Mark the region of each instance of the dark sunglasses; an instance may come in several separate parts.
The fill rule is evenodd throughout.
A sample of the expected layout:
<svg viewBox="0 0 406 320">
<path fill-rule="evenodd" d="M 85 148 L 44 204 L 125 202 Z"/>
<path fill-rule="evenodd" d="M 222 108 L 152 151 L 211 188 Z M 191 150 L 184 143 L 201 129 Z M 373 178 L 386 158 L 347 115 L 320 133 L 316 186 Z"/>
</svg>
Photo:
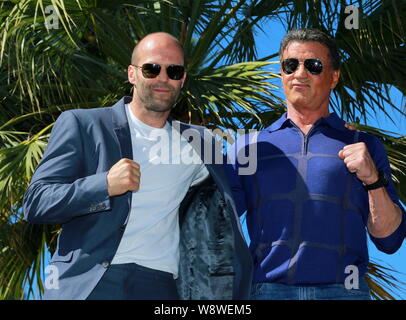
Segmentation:
<svg viewBox="0 0 406 320">
<path fill-rule="evenodd" d="M 143 76 L 146 78 L 156 78 L 160 73 L 162 68 L 160 64 L 147 63 L 140 66 L 133 65 L 134 67 L 141 68 Z M 173 80 L 181 80 L 183 77 L 185 70 L 184 66 L 180 65 L 170 65 L 166 67 L 166 71 L 169 78 Z"/>
<path fill-rule="evenodd" d="M 310 58 L 312 59 L 306 59 L 304 62 L 304 66 L 310 73 L 314 75 L 318 75 L 322 72 L 323 68 L 323 64 L 320 60 L 315 58 Z M 296 71 L 299 66 L 299 60 L 295 58 L 287 58 L 289 59 L 284 59 L 282 62 L 282 69 L 285 74 L 291 74 Z"/>
</svg>

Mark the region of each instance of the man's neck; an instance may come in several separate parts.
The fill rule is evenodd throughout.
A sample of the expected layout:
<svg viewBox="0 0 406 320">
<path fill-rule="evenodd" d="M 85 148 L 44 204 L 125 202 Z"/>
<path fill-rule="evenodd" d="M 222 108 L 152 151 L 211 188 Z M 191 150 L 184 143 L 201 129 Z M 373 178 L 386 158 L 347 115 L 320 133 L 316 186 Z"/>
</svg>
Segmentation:
<svg viewBox="0 0 406 320">
<path fill-rule="evenodd" d="M 321 118 L 329 117 L 329 112 L 328 108 L 317 110 L 313 110 L 291 107 L 293 106 L 288 106 L 287 118 L 292 120 L 301 130 L 304 134 L 308 133 L 315 122 Z"/>
<path fill-rule="evenodd" d="M 135 101 L 133 99 L 129 105 L 131 111 L 135 117 L 144 123 L 152 127 L 157 128 L 162 128 L 164 127 L 170 113 L 170 111 L 164 112 L 156 112 L 148 110 L 144 108 L 140 107 L 137 106 Z"/>
</svg>

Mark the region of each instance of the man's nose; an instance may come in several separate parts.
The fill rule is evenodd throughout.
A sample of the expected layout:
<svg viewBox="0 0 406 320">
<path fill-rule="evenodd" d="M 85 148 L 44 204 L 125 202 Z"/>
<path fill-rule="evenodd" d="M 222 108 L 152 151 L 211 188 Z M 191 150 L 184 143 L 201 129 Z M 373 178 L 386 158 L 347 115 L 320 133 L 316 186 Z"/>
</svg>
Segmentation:
<svg viewBox="0 0 406 320">
<path fill-rule="evenodd" d="M 307 71 L 303 63 L 300 63 L 294 74 L 296 76 L 294 77 L 301 78 L 307 78 L 308 74 L 307 75 Z"/>
<path fill-rule="evenodd" d="M 162 66 L 161 69 L 161 70 L 157 78 L 159 79 L 156 79 L 162 82 L 167 82 L 169 79 L 167 72 L 166 67 Z"/>
</svg>

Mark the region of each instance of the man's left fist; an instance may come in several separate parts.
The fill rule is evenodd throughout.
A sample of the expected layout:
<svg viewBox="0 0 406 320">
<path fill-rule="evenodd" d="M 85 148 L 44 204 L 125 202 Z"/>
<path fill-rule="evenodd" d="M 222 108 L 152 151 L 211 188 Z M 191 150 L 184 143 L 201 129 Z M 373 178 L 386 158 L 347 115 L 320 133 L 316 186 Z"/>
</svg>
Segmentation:
<svg viewBox="0 0 406 320">
<path fill-rule="evenodd" d="M 365 184 L 372 184 L 378 180 L 378 172 L 376 168 L 375 164 L 370 155 L 366 145 L 363 141 L 358 143 L 352 144 L 346 146 L 341 150 L 339 151 L 338 156 L 343 159 L 349 171 L 356 174 L 358 179 L 359 179 Z"/>
</svg>

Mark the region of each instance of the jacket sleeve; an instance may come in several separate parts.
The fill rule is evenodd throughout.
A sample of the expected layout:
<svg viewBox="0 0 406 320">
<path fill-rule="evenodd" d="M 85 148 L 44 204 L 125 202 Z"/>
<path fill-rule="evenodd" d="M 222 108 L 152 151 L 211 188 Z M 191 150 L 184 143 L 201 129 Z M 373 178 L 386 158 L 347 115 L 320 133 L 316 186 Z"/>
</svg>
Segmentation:
<svg viewBox="0 0 406 320">
<path fill-rule="evenodd" d="M 30 184 L 24 196 L 23 204 L 24 218 L 31 223 L 48 224 L 62 224 L 78 216 L 110 210 L 110 200 L 107 188 L 107 171 L 87 176 L 84 175 L 84 161 L 90 160 L 85 158 L 85 142 L 79 121 L 72 111 L 66 111 L 59 116 L 54 126 L 44 155 L 33 176 Z"/>
<path fill-rule="evenodd" d="M 373 136 L 373 142 L 367 146 L 378 170 L 383 170 L 385 174 L 389 181 L 389 183 L 386 189 L 390 198 L 392 199 L 393 203 L 397 205 L 400 209 L 402 213 L 402 220 L 399 226 L 392 234 L 387 237 L 383 238 L 376 238 L 369 234 L 370 238 L 377 248 L 379 250 L 388 254 L 391 254 L 397 251 L 400 247 L 406 235 L 406 214 L 404 209 L 398 198 L 396 190 L 393 182 L 391 178 L 391 173 L 389 161 L 385 150 L 383 145 L 380 140 Z"/>
</svg>

